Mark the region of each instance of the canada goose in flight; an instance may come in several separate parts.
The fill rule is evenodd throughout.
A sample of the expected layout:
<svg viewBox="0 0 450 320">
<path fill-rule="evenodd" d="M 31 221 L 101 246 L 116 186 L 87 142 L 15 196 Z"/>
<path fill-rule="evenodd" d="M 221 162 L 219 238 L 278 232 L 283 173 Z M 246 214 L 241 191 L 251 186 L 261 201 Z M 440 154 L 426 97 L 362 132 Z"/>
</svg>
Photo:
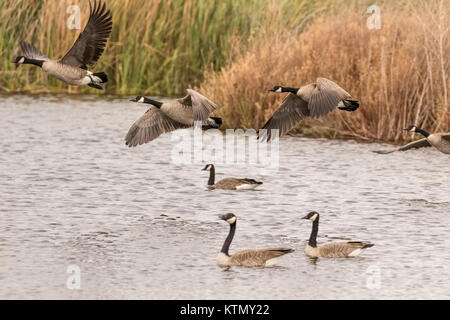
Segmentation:
<svg viewBox="0 0 450 320">
<path fill-rule="evenodd" d="M 254 250 L 246 250 L 238 252 L 230 256 L 229 253 L 229 248 L 235 234 L 237 217 L 232 213 L 222 215 L 218 217 L 223 220 L 224 220 L 230 224 L 230 227 L 228 235 L 216 260 L 217 264 L 222 267 L 236 266 L 257 267 L 265 267 L 274 266 L 276 263 L 276 259 L 286 254 L 294 251 L 293 249 L 281 248 L 274 248 Z"/>
<path fill-rule="evenodd" d="M 385 150 L 378 150 L 373 152 L 381 154 L 388 154 L 397 151 L 404 151 L 417 148 L 428 147 L 434 146 L 437 149 L 443 153 L 450 154 L 450 133 L 441 133 L 431 134 L 424 130 L 414 125 L 410 125 L 403 130 L 413 132 L 417 132 L 421 134 L 426 137 L 421 139 L 410 143 L 397 149 L 384 151 Z"/>
<path fill-rule="evenodd" d="M 223 179 L 216 183 L 215 182 L 215 168 L 213 164 L 208 164 L 201 170 L 210 172 L 208 183 L 208 189 L 214 189 L 237 190 L 251 190 L 264 183 L 260 182 L 253 179 L 245 178 L 227 178 Z"/>
<path fill-rule="evenodd" d="M 130 128 L 125 138 L 126 144 L 130 147 L 134 147 L 152 141 L 160 135 L 166 133 L 179 129 L 194 127 L 194 121 L 202 121 L 202 129 L 206 130 L 210 128 L 219 128 L 222 123 L 222 118 L 209 117 L 209 114 L 217 108 L 216 104 L 199 93 L 191 89 L 187 89 L 187 94 L 184 98 L 176 99 L 164 103 L 141 96 L 138 96 L 130 100 L 134 102 L 150 104 L 152 105 Z"/>
<path fill-rule="evenodd" d="M 349 111 L 355 111 L 360 106 L 357 101 L 347 99 L 352 96 L 335 83 L 325 78 L 317 78 L 316 82 L 299 88 L 294 88 L 278 86 L 274 86 L 270 91 L 280 93 L 285 92 L 289 92 L 278 109 L 273 114 L 269 120 L 265 124 L 261 129 L 266 129 L 266 132 L 263 131 L 260 136 L 263 140 L 267 135 L 267 140 L 271 140 L 271 129 L 279 129 L 280 136 L 286 133 L 302 120 L 308 116 L 317 118 L 328 113 L 337 107 L 342 110 Z"/>
<path fill-rule="evenodd" d="M 374 244 L 362 242 L 355 241 L 341 242 L 335 242 L 326 244 L 321 246 L 317 246 L 316 238 L 318 233 L 319 225 L 319 213 L 315 212 L 311 212 L 301 219 L 307 219 L 313 222 L 311 234 L 307 245 L 305 249 L 305 254 L 310 257 L 314 258 L 321 257 L 337 258 L 348 257 L 354 257 L 359 255 L 367 248 L 374 246 Z"/>
<path fill-rule="evenodd" d="M 87 66 L 95 63 L 100 57 L 104 50 L 105 45 L 112 29 L 112 23 L 110 11 L 106 11 L 105 3 L 102 5 L 101 0 L 98 1 L 94 0 L 94 7 L 89 1 L 90 9 L 90 16 L 85 28 L 72 47 L 61 60 L 54 60 L 47 57 L 33 46 L 21 40 L 20 45 L 24 55 L 13 58 L 11 62 L 18 64 L 32 64 L 40 67 L 43 71 L 68 84 L 77 86 L 86 85 L 98 89 L 103 89 L 100 84 L 108 81 L 105 72 L 95 73 L 87 70 Z"/>
</svg>

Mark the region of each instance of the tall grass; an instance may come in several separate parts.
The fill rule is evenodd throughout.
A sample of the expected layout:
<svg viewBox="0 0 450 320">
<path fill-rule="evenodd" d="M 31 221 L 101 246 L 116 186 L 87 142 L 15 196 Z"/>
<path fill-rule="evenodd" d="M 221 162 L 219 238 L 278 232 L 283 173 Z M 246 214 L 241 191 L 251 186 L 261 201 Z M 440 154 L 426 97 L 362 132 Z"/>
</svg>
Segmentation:
<svg viewBox="0 0 450 320">
<path fill-rule="evenodd" d="M 284 97 L 266 92 L 274 85 L 299 86 L 313 82 L 319 76 L 334 80 L 360 101 L 360 109 L 353 113 L 336 111 L 318 120 L 304 121 L 303 126 L 322 126 L 338 132 L 366 138 L 399 142 L 412 138 L 401 130 L 407 124 L 419 125 L 433 132 L 450 131 L 449 107 L 450 31 L 450 8 L 444 0 L 399 2 L 397 6 L 388 1 L 381 5 L 381 30 L 370 30 L 365 26 L 368 15 L 364 12 L 368 6 L 360 6 L 353 10 L 328 11 L 315 19 L 313 23 L 300 34 L 288 28 L 275 32 L 261 32 L 260 37 L 253 42 L 247 51 L 236 58 L 234 62 L 217 73 L 209 73 L 200 87 L 202 92 L 224 107 L 217 112 L 225 119 L 225 125 L 229 127 L 259 128 L 279 105 Z"/>
<path fill-rule="evenodd" d="M 232 60 L 234 53 L 245 50 L 247 42 L 258 35 L 260 29 L 270 23 L 274 27 L 301 26 L 303 18 L 312 16 L 319 0 L 312 1 L 302 0 L 272 0 L 268 1 L 248 0 L 104 0 L 113 14 L 113 30 L 104 53 L 95 67 L 95 71 L 106 71 L 111 81 L 107 85 L 107 92 L 119 94 L 143 93 L 157 95 L 173 95 L 182 93 L 186 87 L 199 84 L 205 71 L 218 71 Z M 44 53 L 53 58 L 61 58 L 71 46 L 81 30 L 69 30 L 66 25 L 69 15 L 66 11 L 69 5 L 79 5 L 81 9 L 81 28 L 86 24 L 89 10 L 88 0 L 1 0 L 0 5 L 0 48 L 3 54 L 0 63 L 0 91 L 41 91 L 92 92 L 93 89 L 70 87 L 42 74 L 37 68 L 26 66 L 15 67 L 10 61 L 13 55 L 19 53 L 18 40 L 23 39 L 32 43 Z M 281 19 L 275 22 L 271 17 L 275 10 Z"/>
</svg>

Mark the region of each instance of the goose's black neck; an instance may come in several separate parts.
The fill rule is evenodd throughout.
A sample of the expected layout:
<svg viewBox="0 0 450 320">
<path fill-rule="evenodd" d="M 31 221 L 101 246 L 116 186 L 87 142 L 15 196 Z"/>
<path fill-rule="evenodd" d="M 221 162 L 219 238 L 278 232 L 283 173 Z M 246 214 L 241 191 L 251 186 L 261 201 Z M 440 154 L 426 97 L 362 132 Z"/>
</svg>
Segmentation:
<svg viewBox="0 0 450 320">
<path fill-rule="evenodd" d="M 208 185 L 214 185 L 215 181 L 215 170 L 214 166 L 211 166 L 210 171 L 210 177 L 209 175 Z"/>
<path fill-rule="evenodd" d="M 23 64 L 32 64 L 42 68 L 43 62 L 45 61 L 41 60 L 31 59 L 24 57 L 24 61 Z"/>
<path fill-rule="evenodd" d="M 421 134 L 426 137 L 428 137 L 430 134 L 426 131 L 420 128 L 416 127 L 416 130 L 415 131 Z"/>
<path fill-rule="evenodd" d="M 283 87 L 282 88 L 282 92 L 290 92 L 296 94 L 297 94 L 297 93 L 299 89 L 299 88 Z"/>
<path fill-rule="evenodd" d="M 162 105 L 162 103 L 158 101 L 145 97 L 144 98 L 144 103 L 151 104 L 158 108 L 160 108 Z"/>
<path fill-rule="evenodd" d="M 311 234 L 309 239 L 308 244 L 312 247 L 317 247 L 317 242 L 316 242 L 319 226 L 319 217 L 318 217 L 313 221 Z"/>
<path fill-rule="evenodd" d="M 222 247 L 221 252 L 229 256 L 229 248 L 233 239 L 235 233 L 236 227 L 236 222 L 230 224 L 230 228 L 229 233 Z"/>
</svg>

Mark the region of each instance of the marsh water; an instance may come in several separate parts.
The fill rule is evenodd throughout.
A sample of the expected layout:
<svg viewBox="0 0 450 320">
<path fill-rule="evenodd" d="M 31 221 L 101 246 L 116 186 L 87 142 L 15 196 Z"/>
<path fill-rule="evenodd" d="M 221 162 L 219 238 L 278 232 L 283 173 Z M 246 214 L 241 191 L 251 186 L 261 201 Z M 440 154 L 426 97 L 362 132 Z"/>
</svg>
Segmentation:
<svg viewBox="0 0 450 320">
<path fill-rule="evenodd" d="M 225 163 L 216 165 L 217 179 L 228 177 L 249 177 L 265 182 L 256 191 L 208 191 L 205 187 L 209 175 L 201 170 L 206 163 L 177 164 L 170 159 L 175 143 L 170 133 L 142 146 L 130 149 L 124 145 L 124 137 L 130 125 L 146 110 L 145 106 L 117 98 L 50 96 L 0 96 L 0 298 L 141 299 L 413 299 L 450 299 L 450 157 L 431 148 L 387 155 L 374 154 L 370 151 L 391 146 L 350 141 L 286 137 L 279 141 L 279 170 L 265 171 L 258 165 Z M 228 232 L 228 225 L 217 216 L 231 211 L 238 216 L 237 230 L 230 252 L 245 249 L 283 246 L 297 250 L 279 260 L 278 268 L 218 268 L 215 259 Z M 364 240 L 376 244 L 358 258 L 310 260 L 302 253 L 312 227 L 310 221 L 299 219 L 313 209 L 321 213 L 318 244 L 342 240 Z M 77 268 L 75 286 L 68 285 L 73 267 Z"/>
</svg>

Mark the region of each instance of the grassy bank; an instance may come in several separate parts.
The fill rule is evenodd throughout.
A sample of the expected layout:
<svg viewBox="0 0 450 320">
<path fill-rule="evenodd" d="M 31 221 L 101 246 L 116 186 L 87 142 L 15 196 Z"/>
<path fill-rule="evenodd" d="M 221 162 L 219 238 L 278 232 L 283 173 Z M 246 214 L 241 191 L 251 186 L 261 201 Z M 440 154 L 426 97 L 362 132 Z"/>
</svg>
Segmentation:
<svg viewBox="0 0 450 320">
<path fill-rule="evenodd" d="M 258 128 L 263 124 L 282 100 L 284 96 L 268 93 L 267 89 L 275 85 L 298 86 L 312 82 L 319 76 L 330 78 L 340 84 L 356 98 L 360 100 L 361 108 L 356 113 L 335 112 L 318 120 L 306 120 L 300 128 L 304 132 L 316 132 L 312 128 L 320 128 L 319 132 L 331 132 L 332 136 L 351 135 L 367 139 L 402 142 L 413 137 L 402 132 L 403 125 L 413 123 L 435 132 L 450 131 L 449 101 L 450 81 L 448 76 L 450 67 L 450 8 L 444 0 L 418 0 L 378 1 L 381 11 L 381 30 L 369 30 L 366 25 L 369 14 L 365 11 L 374 1 L 362 0 L 313 1 L 301 0 L 105 0 L 113 15 L 113 30 L 104 53 L 93 70 L 107 72 L 110 80 L 104 92 L 69 86 L 43 74 L 39 69 L 32 66 L 15 67 L 10 61 L 11 57 L 19 53 L 18 40 L 23 39 L 32 43 L 43 52 L 54 58 L 61 57 L 71 46 L 81 30 L 69 30 L 65 24 L 69 15 L 66 11 L 69 5 L 78 4 L 82 10 L 81 27 L 85 25 L 88 15 L 88 0 L 2 0 L 0 4 L 0 48 L 3 53 L 0 63 L 0 92 L 44 92 L 130 94 L 169 96 L 183 94 L 185 88 L 195 86 L 222 107 L 215 114 L 222 116 L 226 127 Z"/>
<path fill-rule="evenodd" d="M 354 113 L 336 111 L 321 119 L 304 121 L 303 126 L 315 126 L 326 127 L 335 132 L 372 139 L 399 142 L 411 139 L 411 135 L 401 131 L 408 124 L 417 124 L 433 132 L 447 132 L 450 128 L 449 106 L 450 34 L 450 8 L 441 0 L 431 1 L 400 1 L 395 4 L 388 2 L 381 6 L 381 30 L 371 30 L 366 27 L 367 16 L 364 5 L 355 10 L 341 10 L 334 13 L 328 12 L 318 17 L 300 34 L 287 28 L 276 33 L 270 32 L 262 33 L 242 55 L 219 73 L 209 73 L 200 88 L 202 92 L 224 106 L 218 113 L 225 119 L 225 125 L 231 127 L 258 128 L 264 123 L 281 102 L 285 95 L 269 94 L 267 90 L 275 85 L 296 86 L 310 83 L 320 76 L 334 80 L 360 101 L 361 108 Z"/>
<path fill-rule="evenodd" d="M 323 1 L 289 0 L 265 1 L 253 0 L 106 0 L 107 5 L 111 10 L 113 18 L 113 30 L 104 53 L 94 70 L 108 72 L 110 80 L 107 87 L 108 93 L 119 94 L 141 93 L 168 96 L 182 93 L 187 86 L 193 86 L 201 82 L 203 74 L 207 71 L 218 71 L 232 60 L 233 54 L 244 51 L 248 42 L 259 34 L 260 29 L 270 24 L 272 28 L 300 26 L 305 18 L 315 11 L 318 3 Z M 70 15 L 66 11 L 71 4 L 79 5 L 81 9 L 81 28 L 86 24 L 89 10 L 88 0 L 2 0 L 0 6 L 0 48 L 3 53 L 0 63 L 0 90 L 6 92 L 22 91 L 35 92 L 39 91 L 56 92 L 79 92 L 79 88 L 69 87 L 42 74 L 38 69 L 28 66 L 22 66 L 16 69 L 10 62 L 11 57 L 19 52 L 18 41 L 23 39 L 32 43 L 43 52 L 53 58 L 59 58 L 69 49 L 81 30 L 69 30 L 65 24 Z M 81 92 L 92 92 L 92 89 L 82 88 Z M 279 20 L 273 19 L 275 13 Z"/>
</svg>

